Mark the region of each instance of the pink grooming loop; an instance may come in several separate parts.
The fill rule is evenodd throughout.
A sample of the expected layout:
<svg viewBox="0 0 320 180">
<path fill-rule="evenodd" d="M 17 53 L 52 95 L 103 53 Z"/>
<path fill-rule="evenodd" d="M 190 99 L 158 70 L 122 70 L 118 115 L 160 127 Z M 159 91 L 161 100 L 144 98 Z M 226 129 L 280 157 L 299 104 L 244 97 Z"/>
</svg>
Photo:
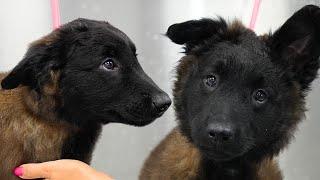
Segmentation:
<svg viewBox="0 0 320 180">
<path fill-rule="evenodd" d="M 51 7 L 52 17 L 53 29 L 55 29 L 59 28 L 61 24 L 60 21 L 60 15 L 59 4 L 59 0 L 51 0 Z"/>
<path fill-rule="evenodd" d="M 254 30 L 257 18 L 259 12 L 259 8 L 260 6 L 261 0 L 255 0 L 254 3 L 254 5 L 251 17 L 249 28 L 252 30 Z"/>
</svg>

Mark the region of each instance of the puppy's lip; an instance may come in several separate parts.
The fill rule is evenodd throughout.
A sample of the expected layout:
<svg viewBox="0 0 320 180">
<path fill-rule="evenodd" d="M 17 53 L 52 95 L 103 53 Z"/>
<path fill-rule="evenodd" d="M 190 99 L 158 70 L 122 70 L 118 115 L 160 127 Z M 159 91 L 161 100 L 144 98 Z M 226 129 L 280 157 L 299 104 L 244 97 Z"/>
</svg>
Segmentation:
<svg viewBox="0 0 320 180">
<path fill-rule="evenodd" d="M 159 113 L 158 113 L 152 116 L 152 118 L 158 118 L 162 116 L 165 112 L 166 111 Z"/>
<path fill-rule="evenodd" d="M 148 119 L 143 119 L 139 118 L 141 119 L 129 120 L 125 121 L 128 123 L 126 124 L 137 126 L 141 126 L 139 127 L 144 126 L 145 126 L 152 123 L 155 119 L 152 118 Z"/>
<path fill-rule="evenodd" d="M 149 124 L 153 122 L 156 118 L 157 117 L 143 116 L 144 115 L 139 116 L 136 114 L 132 114 L 127 112 L 123 113 L 121 113 L 114 111 L 114 114 L 119 117 L 122 121 L 117 123 L 121 123 L 122 123 L 130 125 L 139 126 L 144 126 Z M 114 122 L 116 123 L 118 122 Z M 124 114 L 126 115 L 123 115 Z"/>
<path fill-rule="evenodd" d="M 233 154 L 224 152 L 210 151 L 206 150 L 202 150 L 200 149 L 203 155 L 209 159 L 211 159 L 217 161 L 227 161 L 233 159 L 239 155 L 237 154 Z"/>
</svg>

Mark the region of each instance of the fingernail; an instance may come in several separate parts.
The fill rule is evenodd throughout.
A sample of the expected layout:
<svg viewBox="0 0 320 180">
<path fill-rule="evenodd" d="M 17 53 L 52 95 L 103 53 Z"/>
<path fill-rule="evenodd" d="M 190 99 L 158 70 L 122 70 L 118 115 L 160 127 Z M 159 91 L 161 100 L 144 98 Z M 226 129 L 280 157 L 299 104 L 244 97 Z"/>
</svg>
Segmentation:
<svg viewBox="0 0 320 180">
<path fill-rule="evenodd" d="M 23 168 L 22 167 L 18 167 L 14 169 L 14 173 L 15 175 L 20 177 L 21 176 L 23 175 Z"/>
</svg>

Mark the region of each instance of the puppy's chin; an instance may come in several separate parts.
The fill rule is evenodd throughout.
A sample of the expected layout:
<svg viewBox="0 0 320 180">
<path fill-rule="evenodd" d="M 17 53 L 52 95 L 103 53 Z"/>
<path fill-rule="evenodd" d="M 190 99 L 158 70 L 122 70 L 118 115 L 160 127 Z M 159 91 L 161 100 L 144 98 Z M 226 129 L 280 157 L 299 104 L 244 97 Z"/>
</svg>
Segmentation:
<svg viewBox="0 0 320 180">
<path fill-rule="evenodd" d="M 121 123 L 130 125 L 137 126 L 142 127 L 140 126 L 145 126 L 153 122 L 155 119 L 151 119 L 151 118 L 149 119 L 140 119 L 132 120 L 134 119 L 128 120 L 127 120 L 124 122 L 119 122 Z"/>
</svg>

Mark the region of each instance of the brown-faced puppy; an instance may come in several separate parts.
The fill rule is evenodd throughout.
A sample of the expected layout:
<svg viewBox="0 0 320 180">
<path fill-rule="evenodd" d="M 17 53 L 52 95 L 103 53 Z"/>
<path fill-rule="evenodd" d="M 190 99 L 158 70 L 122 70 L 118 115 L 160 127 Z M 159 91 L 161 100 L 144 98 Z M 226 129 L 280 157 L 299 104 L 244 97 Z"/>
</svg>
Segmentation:
<svg viewBox="0 0 320 180">
<path fill-rule="evenodd" d="M 320 7 L 309 5 L 298 11 L 284 23 L 282 27 L 272 34 L 262 36 L 258 36 L 252 31 L 246 28 L 239 22 L 228 24 L 222 19 L 215 20 L 205 19 L 190 21 L 170 26 L 166 35 L 175 43 L 185 45 L 185 56 L 181 59 L 177 68 L 177 77 L 174 87 L 174 102 L 179 125 L 155 149 L 145 163 L 140 176 L 141 180 L 180 179 L 243 180 L 281 180 L 282 176 L 274 157 L 288 144 L 297 125 L 304 116 L 305 106 L 305 99 L 311 83 L 316 77 L 319 66 L 320 44 Z"/>
<path fill-rule="evenodd" d="M 167 94 L 161 90 L 144 72 L 137 60 L 135 47 L 131 40 L 121 31 L 106 22 L 83 19 L 78 19 L 65 25 L 32 44 L 22 60 L 9 74 L 5 73 L 0 74 L 1 85 L 0 96 L 0 180 L 12 180 L 17 178 L 12 175 L 12 170 L 23 163 L 40 162 L 65 158 L 76 159 L 89 163 L 95 143 L 100 133 L 102 124 L 114 122 L 138 126 L 146 125 L 162 115 L 170 105 L 171 101 Z"/>
</svg>

